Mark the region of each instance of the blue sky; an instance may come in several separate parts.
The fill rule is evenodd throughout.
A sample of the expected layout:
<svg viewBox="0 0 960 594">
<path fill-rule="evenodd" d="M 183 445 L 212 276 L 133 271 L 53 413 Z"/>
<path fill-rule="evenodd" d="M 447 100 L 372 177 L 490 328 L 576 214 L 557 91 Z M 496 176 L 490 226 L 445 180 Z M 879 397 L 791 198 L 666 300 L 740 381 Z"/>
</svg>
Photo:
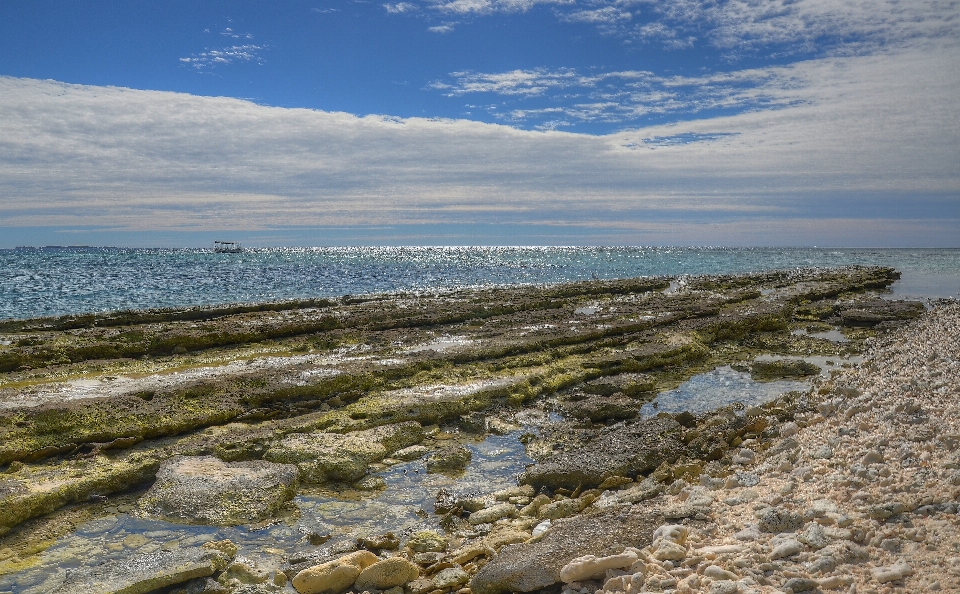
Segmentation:
<svg viewBox="0 0 960 594">
<path fill-rule="evenodd" d="M 960 6 L 950 1 L 826 0 L 424 0 L 378 2 L 329 0 L 321 2 L 0 2 L 0 247 L 52 244 L 201 245 L 222 234 L 260 244 L 492 243 L 496 244 L 960 245 Z"/>
</svg>

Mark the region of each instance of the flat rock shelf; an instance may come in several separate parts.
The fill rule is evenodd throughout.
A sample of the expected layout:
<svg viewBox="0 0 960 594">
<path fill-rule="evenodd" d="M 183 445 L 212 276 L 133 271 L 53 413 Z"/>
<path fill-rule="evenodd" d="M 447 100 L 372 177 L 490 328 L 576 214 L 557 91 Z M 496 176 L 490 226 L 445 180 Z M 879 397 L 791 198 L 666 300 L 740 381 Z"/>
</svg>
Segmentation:
<svg viewBox="0 0 960 594">
<path fill-rule="evenodd" d="M 942 420 L 956 419 L 960 308 L 950 301 L 933 305 L 889 299 L 888 288 L 899 276 L 890 268 L 848 267 L 730 276 L 637 279 L 346 297 L 337 299 L 116 313 L 1 322 L 0 332 L 0 592 L 171 593 L 324 593 L 456 594 L 639 592 L 957 591 L 960 564 L 956 501 L 959 429 Z"/>
</svg>

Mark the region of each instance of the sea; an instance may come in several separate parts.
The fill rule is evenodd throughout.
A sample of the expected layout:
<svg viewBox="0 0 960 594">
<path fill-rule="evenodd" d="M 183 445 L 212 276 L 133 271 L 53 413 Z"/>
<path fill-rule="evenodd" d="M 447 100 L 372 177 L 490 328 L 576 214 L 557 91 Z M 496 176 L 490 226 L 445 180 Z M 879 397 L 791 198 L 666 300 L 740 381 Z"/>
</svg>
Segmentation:
<svg viewBox="0 0 960 594">
<path fill-rule="evenodd" d="M 536 285 L 569 281 L 638 277 L 724 274 L 850 265 L 877 265 L 895 267 L 903 277 L 893 285 L 889 297 L 929 300 L 960 297 L 960 249 L 717 248 L 713 247 L 373 247 L 251 248 L 238 253 L 219 253 L 211 249 L 176 249 L 93 247 L 44 247 L 0 250 L 0 319 L 18 319 L 123 310 L 245 303 L 392 292 L 429 291 L 473 287 Z"/>
</svg>

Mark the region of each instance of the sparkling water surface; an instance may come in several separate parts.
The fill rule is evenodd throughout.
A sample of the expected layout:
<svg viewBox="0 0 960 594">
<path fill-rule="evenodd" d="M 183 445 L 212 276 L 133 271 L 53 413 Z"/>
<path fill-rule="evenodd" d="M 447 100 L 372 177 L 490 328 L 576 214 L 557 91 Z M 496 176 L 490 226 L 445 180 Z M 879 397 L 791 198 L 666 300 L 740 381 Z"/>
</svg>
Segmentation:
<svg viewBox="0 0 960 594">
<path fill-rule="evenodd" d="M 256 248 L 236 254 L 216 253 L 210 249 L 158 249 L 63 247 L 0 249 L 0 318 L 24 318 L 134 309 L 267 301 L 398 291 L 448 289 L 461 287 L 551 283 L 596 278 L 607 279 L 663 275 L 727 274 L 814 266 L 827 267 L 855 264 L 893 266 L 904 275 L 893 287 L 893 296 L 931 298 L 960 296 L 960 249 L 690 248 L 642 247 L 392 247 Z"/>
</svg>

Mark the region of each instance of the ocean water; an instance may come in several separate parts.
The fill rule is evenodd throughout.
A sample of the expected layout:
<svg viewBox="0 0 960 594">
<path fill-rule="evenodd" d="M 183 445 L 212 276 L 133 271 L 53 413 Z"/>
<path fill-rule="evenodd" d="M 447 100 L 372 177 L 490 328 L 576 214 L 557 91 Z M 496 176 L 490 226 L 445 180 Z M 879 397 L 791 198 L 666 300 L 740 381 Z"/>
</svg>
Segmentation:
<svg viewBox="0 0 960 594">
<path fill-rule="evenodd" d="M 250 249 L 238 254 L 215 253 L 210 249 L 154 249 L 63 247 L 0 249 L 0 320 L 134 309 L 254 302 L 384 292 L 482 286 L 551 283 L 595 278 L 608 279 L 642 276 L 740 273 L 803 267 L 829 267 L 853 264 L 895 266 L 904 276 L 893 287 L 892 296 L 916 298 L 960 298 L 960 249 L 686 248 L 650 247 L 375 247 Z"/>
</svg>

